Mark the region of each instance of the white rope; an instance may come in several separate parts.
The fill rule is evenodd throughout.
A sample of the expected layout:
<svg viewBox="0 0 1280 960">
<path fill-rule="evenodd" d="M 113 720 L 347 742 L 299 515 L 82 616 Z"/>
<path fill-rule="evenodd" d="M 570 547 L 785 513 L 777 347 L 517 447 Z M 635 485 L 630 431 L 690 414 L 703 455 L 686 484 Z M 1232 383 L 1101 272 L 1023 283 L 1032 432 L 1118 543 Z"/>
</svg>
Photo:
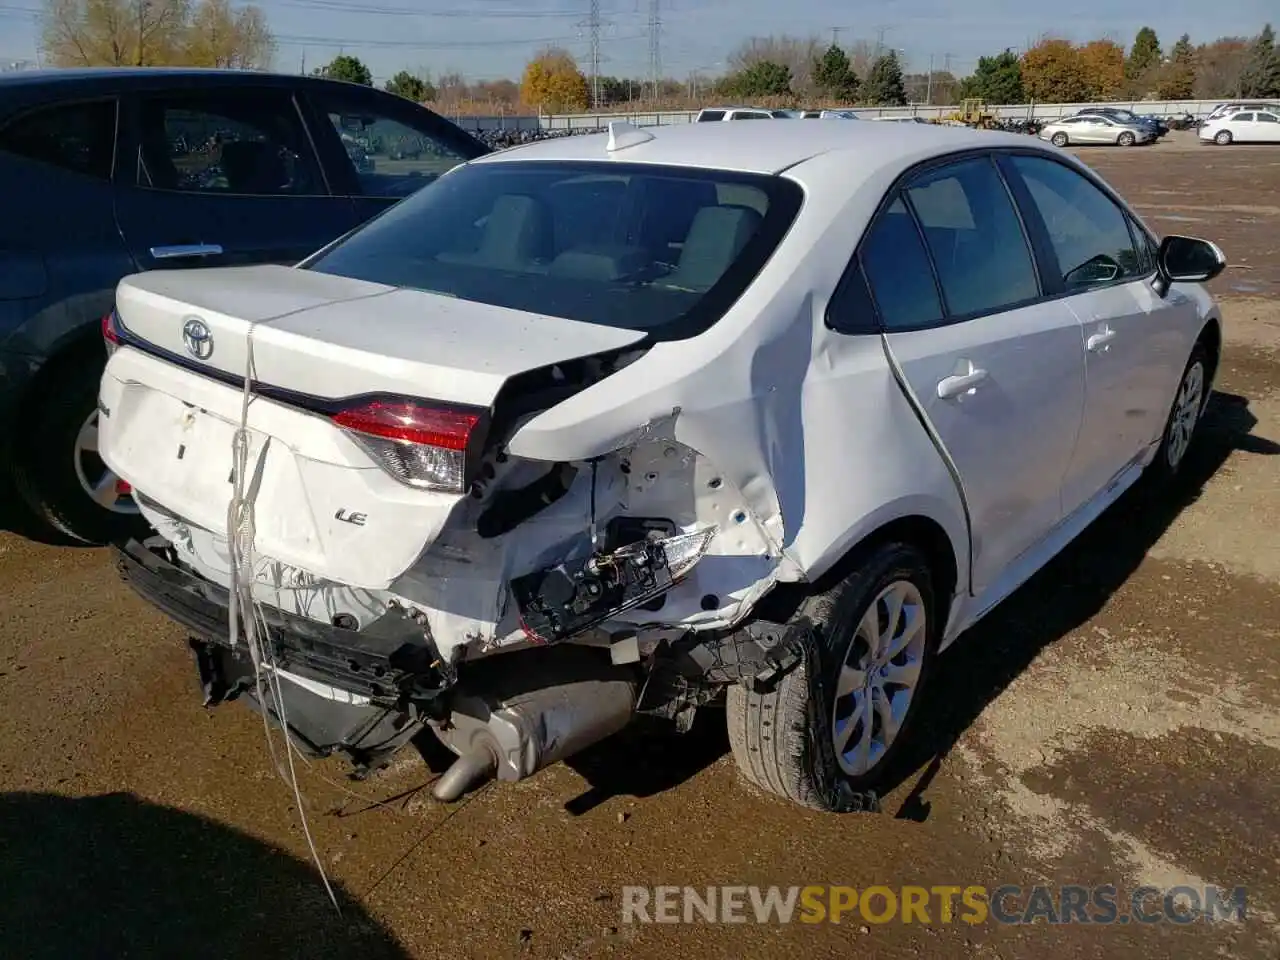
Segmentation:
<svg viewBox="0 0 1280 960">
<path fill-rule="evenodd" d="M 233 648 L 238 644 L 242 630 L 253 668 L 256 692 L 262 711 L 265 735 L 272 764 L 293 791 L 300 823 L 312 857 L 333 907 L 341 914 L 341 908 L 328 878 L 311 833 L 294 762 L 295 745 L 288 733 L 288 724 L 279 670 L 265 640 L 269 635 L 269 628 L 261 605 L 254 596 L 255 565 L 254 556 L 256 534 L 254 508 L 261 468 L 269 443 L 263 445 L 255 459 L 252 489 L 245 488 L 249 472 L 249 446 L 248 413 L 255 374 L 253 335 L 256 324 L 251 323 L 246 336 L 247 352 L 240 419 L 232 440 L 233 470 L 233 493 L 228 507 L 227 536 L 230 560 L 229 609 L 229 639 Z M 285 739 L 285 750 L 288 761 L 287 775 L 277 756 L 268 716 L 269 704 L 267 692 L 274 704 Z M 264 691 L 264 673 L 267 681 Z"/>
</svg>

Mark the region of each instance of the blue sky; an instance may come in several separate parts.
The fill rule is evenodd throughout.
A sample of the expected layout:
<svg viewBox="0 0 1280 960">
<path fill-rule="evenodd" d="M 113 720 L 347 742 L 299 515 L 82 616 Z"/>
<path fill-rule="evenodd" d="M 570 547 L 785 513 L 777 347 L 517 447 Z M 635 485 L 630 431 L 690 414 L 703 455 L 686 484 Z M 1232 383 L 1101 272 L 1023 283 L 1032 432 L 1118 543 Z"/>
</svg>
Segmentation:
<svg viewBox="0 0 1280 960">
<path fill-rule="evenodd" d="M 925 69 L 931 56 L 940 69 L 948 54 L 955 74 L 970 73 L 978 56 L 1008 46 L 1021 47 L 1047 31 L 1079 41 L 1107 35 L 1128 45 L 1139 26 L 1153 25 L 1166 48 L 1184 31 L 1198 42 L 1222 36 L 1255 34 L 1268 16 L 1280 19 L 1274 0 L 1232 0 L 1221 7 L 1198 0 L 1069 0 L 1067 4 L 1042 0 L 968 0 L 962 5 L 939 0 L 892 0 L 888 3 L 830 0 L 661 0 L 663 73 L 684 79 L 691 71 L 719 72 L 728 55 L 747 36 L 777 34 L 830 36 L 835 26 L 843 43 L 863 39 L 901 49 L 911 69 Z M 259 0 L 279 41 L 274 68 L 293 71 L 325 62 L 341 51 L 361 57 L 380 81 L 401 69 L 435 74 L 457 70 L 471 80 L 518 76 L 529 55 L 550 41 L 567 47 L 587 65 L 589 0 Z M 647 18 L 649 0 L 602 0 L 604 74 L 645 76 L 648 62 Z M 0 0 L 0 63 L 35 58 L 39 0 Z"/>
</svg>

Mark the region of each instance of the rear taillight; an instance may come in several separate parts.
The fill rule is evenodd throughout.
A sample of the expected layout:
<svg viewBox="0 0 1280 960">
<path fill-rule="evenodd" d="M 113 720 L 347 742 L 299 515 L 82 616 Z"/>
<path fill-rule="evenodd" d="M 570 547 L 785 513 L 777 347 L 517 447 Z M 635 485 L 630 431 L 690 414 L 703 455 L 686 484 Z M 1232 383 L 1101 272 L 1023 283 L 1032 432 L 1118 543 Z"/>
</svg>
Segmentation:
<svg viewBox="0 0 1280 960">
<path fill-rule="evenodd" d="M 431 405 L 415 401 L 393 400 L 374 400 L 340 411 L 332 416 L 333 421 L 345 431 L 390 474 L 403 483 L 416 488 L 461 494 L 467 488 L 469 454 L 473 452 L 476 428 L 481 419 L 478 412 Z"/>
<path fill-rule="evenodd" d="M 102 317 L 101 324 L 102 336 L 109 355 L 121 343 L 118 317 L 114 309 Z"/>
</svg>

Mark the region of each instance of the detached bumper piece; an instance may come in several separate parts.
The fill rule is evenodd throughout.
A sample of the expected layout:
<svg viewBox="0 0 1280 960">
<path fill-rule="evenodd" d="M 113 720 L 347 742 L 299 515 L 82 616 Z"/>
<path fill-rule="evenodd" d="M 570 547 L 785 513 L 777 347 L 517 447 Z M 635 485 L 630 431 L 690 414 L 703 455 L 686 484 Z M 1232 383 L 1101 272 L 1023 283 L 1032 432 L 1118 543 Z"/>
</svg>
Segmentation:
<svg viewBox="0 0 1280 960">
<path fill-rule="evenodd" d="M 452 686 L 449 666 L 440 664 L 434 646 L 415 623 L 395 615 L 384 616 L 358 633 L 299 617 L 268 606 L 262 609 L 268 626 L 265 641 L 278 668 L 295 676 L 356 695 L 345 702 L 317 696 L 287 679 L 280 683 L 290 733 L 301 748 L 318 757 L 343 750 L 361 767 L 377 756 L 387 755 L 421 728 L 421 714 L 432 712 L 433 701 Z M 138 595 L 188 629 L 207 706 L 245 696 L 257 709 L 266 709 L 278 724 L 278 710 L 258 700 L 252 664 L 244 642 L 232 648 L 228 638 L 228 591 L 177 566 L 165 542 L 158 538 L 145 544 L 133 541 L 115 549 L 116 570 Z"/>
</svg>

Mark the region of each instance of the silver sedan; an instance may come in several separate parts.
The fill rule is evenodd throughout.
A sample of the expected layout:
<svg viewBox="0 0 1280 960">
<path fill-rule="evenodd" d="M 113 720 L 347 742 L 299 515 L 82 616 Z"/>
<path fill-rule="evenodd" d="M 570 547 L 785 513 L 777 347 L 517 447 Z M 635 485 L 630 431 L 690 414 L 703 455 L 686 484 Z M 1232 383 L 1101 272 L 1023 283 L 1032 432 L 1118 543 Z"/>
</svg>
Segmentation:
<svg viewBox="0 0 1280 960">
<path fill-rule="evenodd" d="M 1039 134 L 1040 139 L 1051 141 L 1056 146 L 1063 147 L 1069 144 L 1113 144 L 1121 146 L 1132 146 L 1154 141 L 1156 137 L 1153 131 L 1141 125 L 1127 124 L 1107 116 L 1097 115 L 1086 115 L 1065 118 L 1045 125 Z"/>
</svg>

